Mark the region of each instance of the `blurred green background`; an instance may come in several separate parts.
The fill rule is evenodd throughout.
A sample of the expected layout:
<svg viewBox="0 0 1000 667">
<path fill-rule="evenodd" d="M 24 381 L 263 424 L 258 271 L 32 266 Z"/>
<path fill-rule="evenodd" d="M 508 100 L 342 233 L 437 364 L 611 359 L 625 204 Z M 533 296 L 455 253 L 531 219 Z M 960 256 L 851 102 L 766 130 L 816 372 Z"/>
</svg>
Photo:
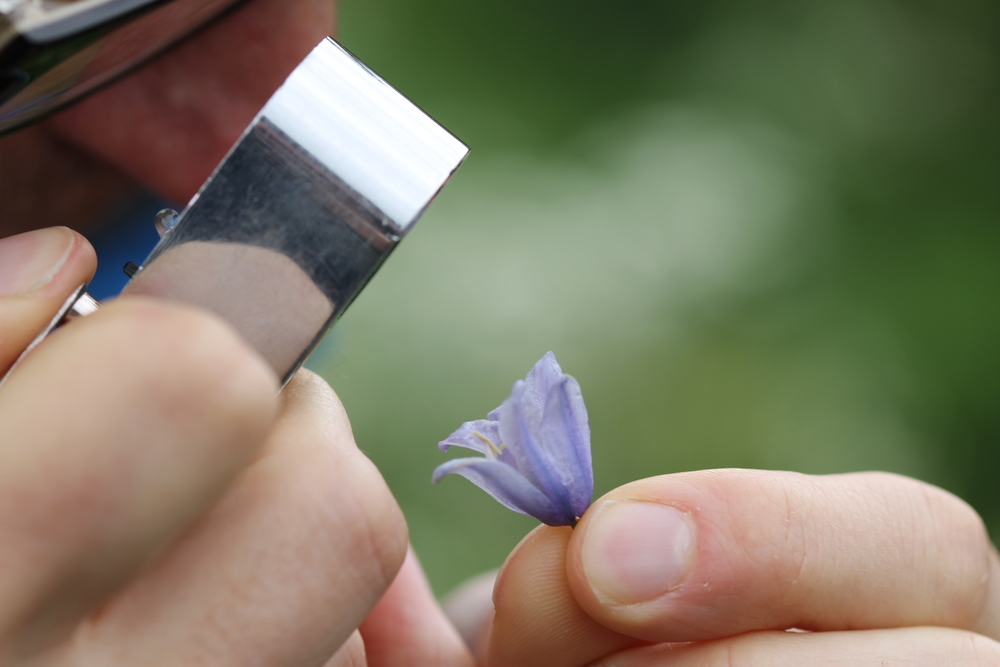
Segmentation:
<svg viewBox="0 0 1000 667">
<path fill-rule="evenodd" d="M 460 477 L 430 485 L 431 469 L 448 458 L 434 446 L 463 421 L 483 417 L 549 348 L 582 386 L 591 417 L 598 494 L 637 477 L 708 467 L 756 467 L 822 473 L 876 469 L 896 471 L 941 485 L 973 503 L 995 533 L 1000 523 L 1000 264 L 1000 4 L 990 0 L 791 0 L 670 2 L 566 0 L 342 0 L 339 39 L 473 148 L 470 158 L 310 364 L 328 378 L 348 407 L 359 444 L 381 468 L 409 519 L 413 541 L 439 594 L 476 572 L 496 566 L 535 522 L 505 510 Z"/>
</svg>

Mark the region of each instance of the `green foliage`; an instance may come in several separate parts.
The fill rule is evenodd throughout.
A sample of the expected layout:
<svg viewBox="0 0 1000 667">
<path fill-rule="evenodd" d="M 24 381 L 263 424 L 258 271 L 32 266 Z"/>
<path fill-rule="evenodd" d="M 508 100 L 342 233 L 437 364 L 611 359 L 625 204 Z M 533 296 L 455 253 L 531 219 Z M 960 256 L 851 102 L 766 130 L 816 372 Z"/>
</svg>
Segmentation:
<svg viewBox="0 0 1000 667">
<path fill-rule="evenodd" d="M 324 373 L 347 404 L 359 443 L 381 467 L 410 520 L 413 540 L 439 592 L 478 571 L 496 566 L 533 523 L 502 509 L 461 479 L 429 485 L 430 470 L 445 458 L 434 445 L 463 421 L 484 415 L 548 348 L 581 383 L 591 416 L 598 494 L 638 477 L 704 467 L 749 466 L 827 473 L 866 469 L 894 470 L 942 485 L 972 502 L 992 529 L 1000 528 L 1000 345 L 1000 78 L 1000 5 L 983 1 L 619 2 L 551 0 L 427 0 L 345 0 L 339 37 L 351 49 L 473 147 L 473 155 L 337 329 L 338 333 L 312 365 Z"/>
</svg>

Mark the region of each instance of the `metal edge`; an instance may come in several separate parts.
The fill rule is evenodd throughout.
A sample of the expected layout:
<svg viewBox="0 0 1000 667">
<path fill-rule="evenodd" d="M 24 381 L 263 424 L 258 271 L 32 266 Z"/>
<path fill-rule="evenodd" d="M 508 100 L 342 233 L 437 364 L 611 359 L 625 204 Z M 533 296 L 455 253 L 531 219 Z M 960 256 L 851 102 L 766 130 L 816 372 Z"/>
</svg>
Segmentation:
<svg viewBox="0 0 1000 667">
<path fill-rule="evenodd" d="M 78 300 L 86 294 L 87 284 L 85 283 L 76 289 L 67 299 L 48 324 L 29 344 L 17 358 L 0 380 L 0 388 L 2 388 L 14 371 L 33 349 L 39 345 L 49 334 L 61 324 L 63 320 L 76 304 Z"/>
</svg>

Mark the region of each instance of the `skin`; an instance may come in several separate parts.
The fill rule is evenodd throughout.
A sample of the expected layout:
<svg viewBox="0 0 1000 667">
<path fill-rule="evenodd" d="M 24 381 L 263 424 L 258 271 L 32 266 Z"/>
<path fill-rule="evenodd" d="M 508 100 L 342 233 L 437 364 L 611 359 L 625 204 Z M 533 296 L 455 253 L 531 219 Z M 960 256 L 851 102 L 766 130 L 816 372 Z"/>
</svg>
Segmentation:
<svg viewBox="0 0 1000 667">
<path fill-rule="evenodd" d="M 471 658 L 434 601 L 414 556 L 407 556 L 406 524 L 379 474 L 356 447 L 343 407 L 322 380 L 303 371 L 278 395 L 274 371 L 230 328 L 208 312 L 142 298 L 125 298 L 57 332 L 26 359 L 0 391 L 0 665 L 33 665 L 471 665 Z M 786 473 L 711 471 L 647 479 L 624 486 L 595 503 L 574 530 L 539 528 L 522 541 L 497 577 L 493 623 L 474 639 L 487 665 L 636 667 L 690 665 L 1000 665 L 996 555 L 975 512 L 953 496 L 913 480 L 881 474 L 810 477 Z M 277 85 L 332 26 L 332 7 L 324 0 L 256 0 L 134 75 L 52 119 L 0 140 L 0 236 L 67 223 L 83 228 L 139 183 L 181 203 L 190 197 Z M 648 601 L 616 604 L 593 588 L 584 558 L 602 512 L 629 500 L 676 508 L 692 531 L 693 558 L 676 584 Z M 0 297 L 0 371 L 7 368 L 73 289 L 93 274 L 94 252 L 80 236 L 61 229 L 42 231 L 51 262 L 31 266 L 27 253 L 0 261 L 0 276 L 17 288 Z M 616 528 L 622 542 L 651 531 L 623 523 Z"/>
<path fill-rule="evenodd" d="M 229 243 L 188 242 L 171 248 L 129 282 L 123 295 L 160 297 L 200 306 L 220 316 L 235 327 L 242 337 L 264 356 L 279 377 L 285 377 L 333 314 L 332 304 L 295 262 L 280 252 L 260 247 Z M 218 284 L 214 290 L 206 290 L 203 286 L 210 281 Z M 210 280 L 221 273 L 225 281 Z"/>
<path fill-rule="evenodd" d="M 141 298 L 123 298 L 56 332 L 23 361 L 0 390 L 0 601 L 0 665 L 148 664 L 339 665 L 473 664 L 469 654 L 436 603 L 414 558 L 407 559 L 407 531 L 402 515 L 377 470 L 356 447 L 345 412 L 330 388 L 318 376 L 301 371 L 279 396 L 272 368 L 225 323 L 208 313 L 185 306 Z M 64 228 L 30 233 L 66 239 L 71 248 L 47 284 L 26 293 L 0 298 L 0 368 L 8 368 L 25 342 L 94 267 L 93 251 L 80 236 Z"/>
<path fill-rule="evenodd" d="M 500 570 L 493 595 L 497 611 L 480 653 L 489 667 L 574 666 L 627 667 L 837 665 L 1000 665 L 1000 562 L 978 515 L 966 504 L 945 491 L 911 479 L 883 473 L 813 476 L 782 472 L 721 470 L 692 472 L 640 480 L 617 489 L 595 502 L 575 529 L 540 527 L 525 538 Z M 601 514 L 626 502 L 648 503 L 676 508 L 694 533 L 690 561 L 673 586 L 649 599 L 621 604 L 609 600 L 588 572 L 587 559 L 596 543 L 595 525 Z M 620 521 L 612 534 L 618 543 L 647 540 L 643 528 Z"/>
<path fill-rule="evenodd" d="M 345 411 L 331 389 L 313 373 L 300 372 L 279 395 L 276 373 L 229 325 L 207 311 L 142 297 L 125 297 L 58 331 L 27 356 L 0 390 L 0 665 L 216 665 L 370 667 L 419 664 L 469 667 L 473 660 L 431 595 L 415 558 L 408 557 L 407 529 L 401 513 L 374 465 L 357 449 Z M 95 254 L 84 238 L 58 224 L 84 229 L 139 186 L 152 189 L 177 202 L 187 201 L 292 68 L 333 28 L 333 5 L 326 0 L 254 0 L 132 75 L 54 117 L 0 140 L 0 376 L 76 287 L 94 274 Z"/>
</svg>

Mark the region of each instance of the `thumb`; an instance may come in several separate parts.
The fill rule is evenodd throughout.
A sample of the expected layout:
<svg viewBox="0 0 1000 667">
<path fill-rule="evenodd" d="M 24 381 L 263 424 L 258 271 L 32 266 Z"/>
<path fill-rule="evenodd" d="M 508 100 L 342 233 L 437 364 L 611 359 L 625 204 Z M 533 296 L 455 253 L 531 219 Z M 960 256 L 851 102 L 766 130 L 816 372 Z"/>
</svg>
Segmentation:
<svg viewBox="0 0 1000 667">
<path fill-rule="evenodd" d="M 0 379 L 4 375 L 20 354 L 49 322 L 73 291 L 91 278 L 96 267 L 95 253 L 89 243 L 79 234 L 65 227 L 55 227 L 27 232 L 0 240 Z"/>
<path fill-rule="evenodd" d="M 495 615 L 488 635 L 485 664 L 491 667 L 574 667 L 591 663 L 604 656 L 641 645 L 642 641 L 616 632 L 595 621 L 581 607 L 572 593 L 567 575 L 567 553 L 574 530 L 567 527 L 540 526 L 525 537 L 508 558 L 499 572 L 494 593 Z"/>
</svg>

